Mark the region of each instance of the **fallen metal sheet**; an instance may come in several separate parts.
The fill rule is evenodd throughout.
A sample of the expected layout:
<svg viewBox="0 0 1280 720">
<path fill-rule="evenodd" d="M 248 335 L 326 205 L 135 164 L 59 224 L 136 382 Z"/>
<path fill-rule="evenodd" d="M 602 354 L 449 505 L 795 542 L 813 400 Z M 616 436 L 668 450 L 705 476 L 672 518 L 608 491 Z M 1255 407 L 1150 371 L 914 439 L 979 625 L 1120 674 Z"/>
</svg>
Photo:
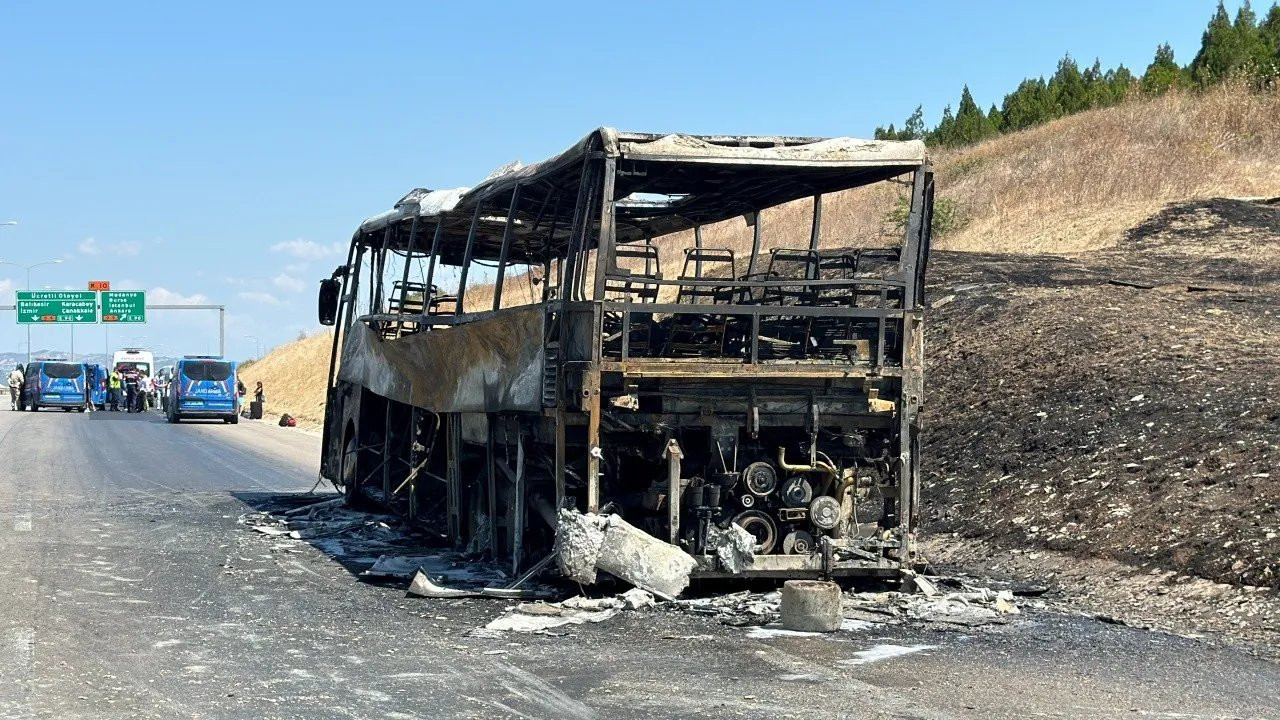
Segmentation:
<svg viewBox="0 0 1280 720">
<path fill-rule="evenodd" d="M 482 592 L 452 588 L 439 585 L 431 580 L 427 574 L 419 570 L 414 573 L 413 579 L 406 592 L 408 596 L 431 598 L 473 598 L 486 597 Z"/>
<path fill-rule="evenodd" d="M 619 611 L 613 608 L 593 611 L 587 610 L 579 610 L 538 603 L 520 605 L 512 611 L 486 624 L 482 630 L 493 632 L 514 632 L 535 633 L 562 626 L 602 622 L 615 616 Z"/>
</svg>

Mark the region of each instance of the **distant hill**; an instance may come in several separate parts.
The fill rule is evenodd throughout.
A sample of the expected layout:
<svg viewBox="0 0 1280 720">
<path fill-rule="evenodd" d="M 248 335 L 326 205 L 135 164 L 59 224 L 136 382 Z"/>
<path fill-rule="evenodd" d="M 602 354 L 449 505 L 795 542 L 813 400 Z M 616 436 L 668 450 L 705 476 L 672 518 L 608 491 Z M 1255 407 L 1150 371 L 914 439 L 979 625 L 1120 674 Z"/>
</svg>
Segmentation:
<svg viewBox="0 0 1280 720">
<path fill-rule="evenodd" d="M 25 352 L 11 352 L 0 352 L 0 368 L 10 369 L 17 364 L 24 364 L 28 358 Z M 110 364 L 111 357 L 100 353 L 91 353 L 87 354 L 77 353 L 75 357 L 75 362 L 100 364 L 105 366 Z M 69 358 L 68 352 L 44 349 L 32 352 L 32 358 L 42 357 Z M 159 356 L 156 359 L 158 368 L 173 364 L 177 357 Z"/>
</svg>

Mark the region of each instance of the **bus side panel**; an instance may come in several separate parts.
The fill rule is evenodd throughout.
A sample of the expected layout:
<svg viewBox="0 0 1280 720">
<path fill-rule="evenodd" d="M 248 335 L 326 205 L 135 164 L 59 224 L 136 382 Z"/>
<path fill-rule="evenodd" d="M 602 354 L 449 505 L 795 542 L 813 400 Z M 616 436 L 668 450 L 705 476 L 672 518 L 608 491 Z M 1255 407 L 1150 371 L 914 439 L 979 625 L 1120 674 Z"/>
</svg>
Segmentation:
<svg viewBox="0 0 1280 720">
<path fill-rule="evenodd" d="M 435 412 L 540 412 L 543 405 L 543 370 L 546 354 L 543 307 L 535 305 L 504 310 L 498 315 L 455 327 L 439 328 L 387 341 L 361 322 L 354 325 L 346 332 L 338 378 L 361 386 L 382 397 Z"/>
</svg>

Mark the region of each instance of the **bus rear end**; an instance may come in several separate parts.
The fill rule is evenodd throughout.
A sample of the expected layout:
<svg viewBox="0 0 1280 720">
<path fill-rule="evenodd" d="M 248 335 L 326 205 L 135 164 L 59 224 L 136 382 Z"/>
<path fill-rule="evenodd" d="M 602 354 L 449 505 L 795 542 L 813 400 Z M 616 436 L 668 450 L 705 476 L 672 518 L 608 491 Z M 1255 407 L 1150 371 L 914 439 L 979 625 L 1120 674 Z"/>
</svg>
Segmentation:
<svg viewBox="0 0 1280 720">
<path fill-rule="evenodd" d="M 217 356 L 187 356 L 177 362 L 170 386 L 170 398 L 166 415 L 169 422 L 176 423 L 184 419 L 219 419 L 233 424 L 238 422 L 238 407 L 236 365 Z"/>
</svg>

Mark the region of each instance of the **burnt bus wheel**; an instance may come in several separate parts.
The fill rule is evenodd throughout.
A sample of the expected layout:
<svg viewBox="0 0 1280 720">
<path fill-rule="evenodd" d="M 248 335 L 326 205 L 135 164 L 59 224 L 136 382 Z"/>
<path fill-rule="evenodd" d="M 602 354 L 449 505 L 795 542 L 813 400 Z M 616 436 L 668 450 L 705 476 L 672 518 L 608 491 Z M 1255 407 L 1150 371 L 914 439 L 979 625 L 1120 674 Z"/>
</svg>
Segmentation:
<svg viewBox="0 0 1280 720">
<path fill-rule="evenodd" d="M 359 505 L 361 501 L 361 494 L 358 487 L 358 449 L 357 436 L 354 431 L 348 431 L 344 443 L 340 467 L 340 478 L 343 488 L 345 504 L 353 507 Z"/>
</svg>

